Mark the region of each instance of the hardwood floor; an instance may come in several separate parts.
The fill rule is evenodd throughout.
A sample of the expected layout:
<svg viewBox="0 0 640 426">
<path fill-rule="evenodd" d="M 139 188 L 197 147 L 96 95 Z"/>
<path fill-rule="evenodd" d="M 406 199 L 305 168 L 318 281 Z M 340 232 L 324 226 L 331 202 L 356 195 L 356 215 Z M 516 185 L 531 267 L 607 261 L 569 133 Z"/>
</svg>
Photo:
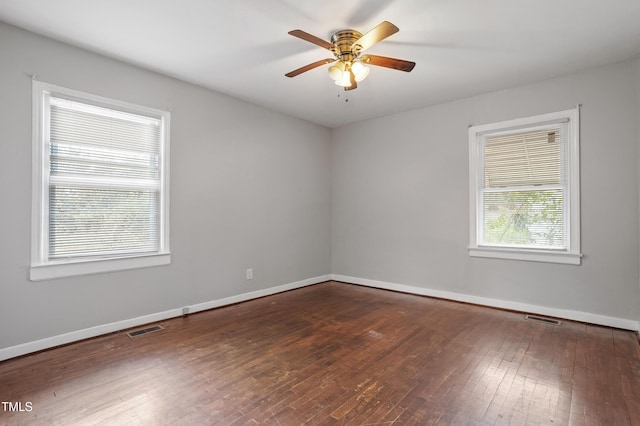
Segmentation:
<svg viewBox="0 0 640 426">
<path fill-rule="evenodd" d="M 48 424 L 253 425 L 419 425 L 438 424 L 486 425 L 502 424 L 611 425 L 640 424 L 640 346 L 633 332 L 563 321 L 560 327 L 524 319 L 522 314 L 398 293 L 330 282 L 160 323 L 166 329 L 131 339 L 121 332 L 0 363 L 0 400 L 7 402 L 31 402 L 31 411 L 13 412 L 0 409 L 0 424 Z"/>
</svg>

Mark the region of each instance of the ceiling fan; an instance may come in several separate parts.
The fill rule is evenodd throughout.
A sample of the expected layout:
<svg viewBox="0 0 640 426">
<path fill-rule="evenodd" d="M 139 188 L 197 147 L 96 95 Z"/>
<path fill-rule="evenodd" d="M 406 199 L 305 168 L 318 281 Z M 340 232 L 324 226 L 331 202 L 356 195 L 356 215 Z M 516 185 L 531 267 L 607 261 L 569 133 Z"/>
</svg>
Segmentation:
<svg viewBox="0 0 640 426">
<path fill-rule="evenodd" d="M 287 33 L 333 52 L 334 57 L 320 60 L 307 65 L 285 74 L 288 77 L 293 77 L 323 65 L 333 63 L 328 69 L 329 75 L 335 82 L 335 84 L 344 87 L 344 90 L 352 90 L 357 88 L 357 83 L 365 79 L 369 72 L 369 68 L 365 65 L 374 65 L 409 72 L 414 68 L 416 63 L 404 60 L 362 53 L 374 45 L 399 31 L 398 27 L 385 20 L 364 35 L 355 30 L 349 29 L 338 31 L 331 36 L 331 42 L 326 41 L 301 30 L 293 30 Z"/>
</svg>

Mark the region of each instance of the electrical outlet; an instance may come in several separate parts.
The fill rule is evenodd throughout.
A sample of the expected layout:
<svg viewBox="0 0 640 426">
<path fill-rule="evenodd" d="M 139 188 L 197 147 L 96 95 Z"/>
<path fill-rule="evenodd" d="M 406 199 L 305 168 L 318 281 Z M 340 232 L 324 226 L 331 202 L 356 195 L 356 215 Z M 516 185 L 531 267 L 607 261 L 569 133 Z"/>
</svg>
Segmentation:
<svg viewBox="0 0 640 426">
<path fill-rule="evenodd" d="M 246 270 L 246 279 L 248 280 L 252 280 L 253 278 L 253 270 L 254 269 L 250 268 Z"/>
</svg>

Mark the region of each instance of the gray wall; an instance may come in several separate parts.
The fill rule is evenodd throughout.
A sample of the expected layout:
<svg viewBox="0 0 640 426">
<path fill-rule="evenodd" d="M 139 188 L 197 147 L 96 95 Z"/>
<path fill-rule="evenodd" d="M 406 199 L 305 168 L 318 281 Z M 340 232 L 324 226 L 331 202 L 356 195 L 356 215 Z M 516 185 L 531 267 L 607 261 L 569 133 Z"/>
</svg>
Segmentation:
<svg viewBox="0 0 640 426">
<path fill-rule="evenodd" d="M 635 62 L 625 62 L 511 89 L 355 124 L 335 130 L 333 134 L 333 212 L 332 269 L 334 274 L 566 310 L 578 311 L 636 321 L 640 318 L 640 292 L 638 272 L 638 96 L 636 92 L 639 78 Z M 569 109 L 581 103 L 581 213 L 583 262 L 581 266 L 560 265 L 509 260 L 470 258 L 467 252 L 469 227 L 468 186 L 468 126 Z"/>
<path fill-rule="evenodd" d="M 640 142 L 640 67 L 637 61 L 616 64 L 534 84 L 346 126 L 333 131 L 182 82 L 71 47 L 0 23 L 0 214 L 0 348 L 181 307 L 211 301 L 329 274 L 334 274 L 634 320 L 640 320 L 638 146 Z M 171 266 L 39 282 L 29 282 L 31 185 L 31 73 L 42 81 L 152 107 L 172 109 L 171 148 L 171 225 L 172 262 Z M 571 108 L 582 103 L 582 266 L 473 258 L 468 257 L 468 167 L 467 126 Z M 254 268 L 255 280 L 245 281 L 245 268 Z"/>
<path fill-rule="evenodd" d="M 0 348 L 96 326 L 330 274 L 330 187 L 331 133 L 329 129 L 251 105 L 238 100 L 78 49 L 0 23 L 0 193 L 2 197 L 0 215 Z M 27 280 L 30 254 L 31 168 L 31 74 L 36 74 L 39 80 L 87 92 L 161 109 L 171 108 L 171 236 L 172 262 L 170 266 L 38 282 Z M 254 281 L 245 280 L 246 268 L 254 268 Z"/>
</svg>

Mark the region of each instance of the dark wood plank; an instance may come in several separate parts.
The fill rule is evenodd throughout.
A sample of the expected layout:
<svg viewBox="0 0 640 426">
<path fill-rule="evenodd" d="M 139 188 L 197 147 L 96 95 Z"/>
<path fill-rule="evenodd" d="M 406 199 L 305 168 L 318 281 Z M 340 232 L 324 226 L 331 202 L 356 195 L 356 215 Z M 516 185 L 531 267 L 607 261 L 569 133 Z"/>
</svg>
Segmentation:
<svg viewBox="0 0 640 426">
<path fill-rule="evenodd" d="M 525 320 L 522 314 L 351 285 L 330 282 L 159 323 L 166 329 L 133 339 L 120 332 L 0 363 L 0 400 L 32 404 L 32 411 L 0 411 L 0 424 L 166 424 L 271 425 L 458 424 L 640 424 L 640 346 L 635 333 L 566 321 L 557 326 Z"/>
</svg>

